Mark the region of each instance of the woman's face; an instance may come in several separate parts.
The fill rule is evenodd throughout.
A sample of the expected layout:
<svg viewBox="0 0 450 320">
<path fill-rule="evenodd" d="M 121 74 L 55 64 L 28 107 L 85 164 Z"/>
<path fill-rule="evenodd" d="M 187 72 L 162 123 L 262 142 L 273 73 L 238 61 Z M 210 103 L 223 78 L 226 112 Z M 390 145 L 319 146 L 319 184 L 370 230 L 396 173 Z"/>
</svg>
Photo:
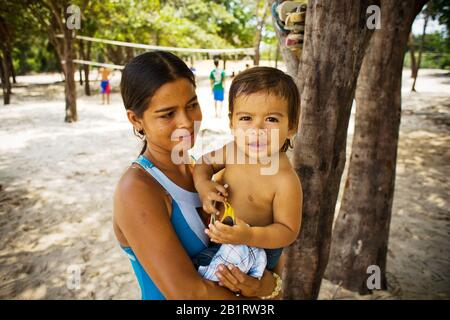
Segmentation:
<svg viewBox="0 0 450 320">
<path fill-rule="evenodd" d="M 171 82 L 167 83 L 159 88 L 150 100 L 148 108 L 143 113 L 142 118 L 137 118 L 132 111 L 128 111 L 128 117 L 136 129 L 140 128 L 144 130 L 146 137 L 148 146 L 156 150 L 172 152 L 175 147 L 179 150 L 187 151 L 193 147 L 202 116 L 196 95 L 195 88 L 189 80 L 181 78 Z M 197 121 L 197 126 L 194 125 Z"/>
</svg>

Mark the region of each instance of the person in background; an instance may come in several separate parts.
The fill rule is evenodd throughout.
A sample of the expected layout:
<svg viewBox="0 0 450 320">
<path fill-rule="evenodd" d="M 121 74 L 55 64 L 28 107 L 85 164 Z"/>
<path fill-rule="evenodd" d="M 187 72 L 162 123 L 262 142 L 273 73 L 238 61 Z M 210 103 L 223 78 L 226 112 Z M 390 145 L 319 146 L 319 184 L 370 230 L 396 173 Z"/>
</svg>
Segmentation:
<svg viewBox="0 0 450 320">
<path fill-rule="evenodd" d="M 100 84 L 101 86 L 102 100 L 102 104 L 105 104 L 105 99 L 108 106 L 110 103 L 110 95 L 111 87 L 109 78 L 110 78 L 112 71 L 112 70 L 102 67 L 99 70 L 99 75 L 101 75 L 101 79 L 102 79 Z"/>
<path fill-rule="evenodd" d="M 215 59 L 214 61 L 215 69 L 211 71 L 210 76 L 210 80 L 215 102 L 215 117 L 220 117 L 224 98 L 225 75 L 225 71 L 219 67 L 219 60 Z"/>
</svg>

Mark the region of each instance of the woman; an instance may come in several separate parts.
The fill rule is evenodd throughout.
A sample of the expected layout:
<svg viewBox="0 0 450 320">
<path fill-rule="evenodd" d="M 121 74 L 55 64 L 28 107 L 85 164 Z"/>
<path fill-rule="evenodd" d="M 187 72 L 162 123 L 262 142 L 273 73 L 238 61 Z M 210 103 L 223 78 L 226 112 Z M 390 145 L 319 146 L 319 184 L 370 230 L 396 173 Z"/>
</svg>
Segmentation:
<svg viewBox="0 0 450 320">
<path fill-rule="evenodd" d="M 195 77 L 182 60 L 172 54 L 164 52 L 148 52 L 132 59 L 124 69 L 121 82 L 121 91 L 128 118 L 132 124 L 136 134 L 143 138 L 144 146 L 138 159 L 128 168 L 119 181 L 114 198 L 114 230 L 118 241 L 130 259 L 141 289 L 143 299 L 233 299 L 245 297 L 269 296 L 274 293 L 276 282 L 272 273 L 266 271 L 261 280 L 247 276 L 236 268 L 221 266 L 218 275 L 220 282 L 216 283 L 202 279 L 195 269 L 190 259 L 207 246 L 208 240 L 204 232 L 207 217 L 200 210 L 201 205 L 198 195 L 195 191 L 192 175 L 192 167 L 188 164 L 174 162 L 172 156 L 174 149 L 184 154 L 193 146 L 197 132 L 194 132 L 194 122 L 201 122 L 202 116 L 195 92 Z"/>
</svg>

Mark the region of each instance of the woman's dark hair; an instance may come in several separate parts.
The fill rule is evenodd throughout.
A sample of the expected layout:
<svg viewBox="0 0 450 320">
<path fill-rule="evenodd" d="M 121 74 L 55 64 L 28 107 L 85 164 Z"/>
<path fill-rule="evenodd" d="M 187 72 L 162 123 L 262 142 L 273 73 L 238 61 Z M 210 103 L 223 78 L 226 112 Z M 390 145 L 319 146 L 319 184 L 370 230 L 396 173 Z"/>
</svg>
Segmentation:
<svg viewBox="0 0 450 320">
<path fill-rule="evenodd" d="M 285 99 L 288 104 L 288 115 L 289 129 L 296 129 L 298 125 L 300 110 L 300 98 L 298 89 L 292 77 L 278 69 L 270 67 L 253 67 L 242 72 L 233 79 L 229 92 L 229 115 L 232 116 L 236 98 L 241 95 L 248 95 L 260 92 L 264 92 L 278 96 Z M 284 153 L 288 148 L 292 146 L 290 139 L 287 139 L 281 149 Z"/>
<path fill-rule="evenodd" d="M 134 112 L 138 117 L 142 117 L 143 113 L 148 107 L 151 99 L 157 90 L 165 84 L 176 80 L 180 78 L 184 78 L 188 80 L 195 86 L 195 76 L 186 64 L 182 60 L 172 53 L 159 51 L 147 52 L 137 56 L 130 60 L 126 65 L 123 71 L 120 85 L 121 93 L 125 108 Z M 140 154 L 144 153 L 147 146 L 147 142 L 144 138 L 144 145 Z M 141 135 L 146 135 L 142 129 L 139 133 Z"/>
</svg>

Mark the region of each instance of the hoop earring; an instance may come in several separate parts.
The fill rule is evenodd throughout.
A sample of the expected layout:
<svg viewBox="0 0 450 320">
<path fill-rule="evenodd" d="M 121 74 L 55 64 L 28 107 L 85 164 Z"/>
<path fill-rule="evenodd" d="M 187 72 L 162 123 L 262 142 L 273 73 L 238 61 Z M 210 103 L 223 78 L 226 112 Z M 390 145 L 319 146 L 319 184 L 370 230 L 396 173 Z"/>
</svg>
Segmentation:
<svg viewBox="0 0 450 320">
<path fill-rule="evenodd" d="M 287 138 L 284 143 L 281 149 L 282 152 L 285 152 L 289 150 L 289 149 L 293 149 L 293 144 L 291 140 L 292 139 Z"/>
<path fill-rule="evenodd" d="M 293 149 L 293 141 L 292 143 L 291 139 L 288 138 L 286 142 L 287 142 L 287 145 L 288 149 L 291 148 L 289 149 Z"/>
<path fill-rule="evenodd" d="M 135 127 L 133 127 L 133 132 L 135 136 L 142 140 L 146 139 L 145 138 L 145 133 L 140 133 L 145 131 L 142 130 L 138 131 L 137 131 Z"/>
</svg>

